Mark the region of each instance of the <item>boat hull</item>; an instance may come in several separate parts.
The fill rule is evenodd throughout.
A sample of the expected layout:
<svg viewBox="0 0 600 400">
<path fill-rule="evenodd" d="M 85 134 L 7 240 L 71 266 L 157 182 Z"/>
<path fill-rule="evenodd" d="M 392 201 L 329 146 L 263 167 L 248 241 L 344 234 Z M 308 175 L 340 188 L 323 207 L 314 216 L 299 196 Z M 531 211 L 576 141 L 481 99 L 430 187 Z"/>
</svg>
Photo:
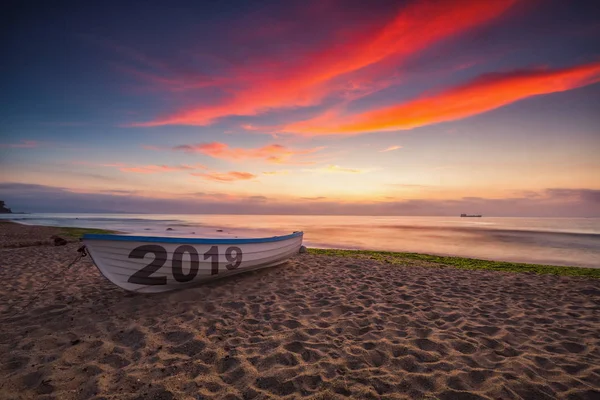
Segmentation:
<svg viewBox="0 0 600 400">
<path fill-rule="evenodd" d="M 108 280 L 125 290 L 144 293 L 154 293 L 168 291 L 249 271 L 280 265 L 298 252 L 302 244 L 303 232 L 296 232 L 291 235 L 256 239 L 205 239 L 127 236 L 123 235 L 84 235 L 82 240 L 95 265 Z"/>
</svg>

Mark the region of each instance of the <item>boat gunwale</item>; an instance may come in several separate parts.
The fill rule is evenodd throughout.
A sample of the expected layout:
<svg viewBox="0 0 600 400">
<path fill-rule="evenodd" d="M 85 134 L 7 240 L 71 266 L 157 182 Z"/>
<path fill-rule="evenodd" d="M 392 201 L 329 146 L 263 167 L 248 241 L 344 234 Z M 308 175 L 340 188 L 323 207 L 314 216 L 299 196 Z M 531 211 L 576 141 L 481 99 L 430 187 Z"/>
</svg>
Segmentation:
<svg viewBox="0 0 600 400">
<path fill-rule="evenodd" d="M 153 243 L 197 244 L 240 244 L 263 243 L 275 242 L 287 240 L 303 236 L 302 230 L 288 235 L 259 238 L 211 238 L 196 238 L 174 237 L 146 236 L 137 236 L 106 234 L 83 234 L 82 241 L 91 240 L 116 241 L 146 242 Z"/>
<path fill-rule="evenodd" d="M 103 254 L 103 258 L 109 256 L 109 258 L 115 260 L 119 260 L 127 257 L 130 251 L 130 248 L 123 247 L 121 248 L 114 248 L 116 247 L 108 248 L 103 246 L 99 247 L 94 246 L 94 250 L 98 252 Z M 278 252 L 284 251 L 297 245 L 297 242 L 291 242 L 289 243 L 284 243 L 278 246 L 268 250 L 252 251 L 245 250 L 244 252 L 245 256 L 269 252 L 279 251 Z M 145 263 L 144 259 L 128 259 L 128 262 L 133 263 L 143 264 Z M 108 249 L 115 249 L 124 250 L 124 253 L 119 253 L 107 250 Z M 167 251 L 169 258 L 174 252 Z M 219 252 L 219 255 L 225 255 L 225 252 Z M 203 262 L 210 262 L 208 261 L 200 261 Z"/>
</svg>

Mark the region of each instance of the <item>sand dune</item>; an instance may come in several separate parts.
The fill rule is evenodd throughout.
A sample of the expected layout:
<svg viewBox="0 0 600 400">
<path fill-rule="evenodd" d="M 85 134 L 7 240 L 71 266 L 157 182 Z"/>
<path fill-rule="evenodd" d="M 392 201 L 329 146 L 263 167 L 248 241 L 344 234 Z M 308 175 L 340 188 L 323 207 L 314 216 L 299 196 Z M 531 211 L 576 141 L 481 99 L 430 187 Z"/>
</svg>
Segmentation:
<svg viewBox="0 0 600 400">
<path fill-rule="evenodd" d="M 54 277 L 53 273 L 76 255 L 76 242 L 63 247 L 39 246 L 0 249 L 1 304 L 0 309 L 0 398 L 115 399 L 266 399 L 275 398 L 340 399 L 349 397 L 359 399 L 600 399 L 600 281 L 580 278 L 460 270 L 448 268 L 400 267 L 368 261 L 301 254 L 283 266 L 237 276 L 186 290 L 156 295 L 129 294 L 115 287 L 101 276 L 88 257 L 65 276 Z M 24 313 L 16 313 L 49 279 L 52 283 Z"/>
</svg>

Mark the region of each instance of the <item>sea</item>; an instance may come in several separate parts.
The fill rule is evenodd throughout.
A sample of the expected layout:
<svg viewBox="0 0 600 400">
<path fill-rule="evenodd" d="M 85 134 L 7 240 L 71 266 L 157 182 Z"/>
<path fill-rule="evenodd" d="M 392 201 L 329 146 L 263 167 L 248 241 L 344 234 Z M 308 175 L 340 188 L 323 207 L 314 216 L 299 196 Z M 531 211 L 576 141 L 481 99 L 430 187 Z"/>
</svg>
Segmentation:
<svg viewBox="0 0 600 400">
<path fill-rule="evenodd" d="M 304 231 L 304 246 L 320 248 L 356 249 L 382 250 L 456 256 L 493 260 L 595 268 L 600 268 L 600 218 L 553 218 L 457 217 L 375 216 L 219 215 L 186 214 L 181 215 L 138 214 L 12 214 L 0 215 L 1 219 L 9 219 L 19 223 L 36 225 L 108 229 L 134 235 L 197 237 L 220 237 L 233 231 L 237 237 L 264 237 L 287 234 L 297 231 Z"/>
</svg>

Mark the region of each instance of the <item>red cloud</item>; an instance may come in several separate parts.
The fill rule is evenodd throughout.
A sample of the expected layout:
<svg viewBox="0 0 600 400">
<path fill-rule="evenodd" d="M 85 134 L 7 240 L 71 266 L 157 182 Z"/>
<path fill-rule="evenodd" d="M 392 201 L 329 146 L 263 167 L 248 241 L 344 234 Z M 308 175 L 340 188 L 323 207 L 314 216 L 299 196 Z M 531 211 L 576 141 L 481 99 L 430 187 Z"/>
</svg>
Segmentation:
<svg viewBox="0 0 600 400">
<path fill-rule="evenodd" d="M 191 145 L 182 145 L 174 147 L 174 150 L 183 151 L 193 153 L 201 153 L 216 158 L 224 159 L 230 161 L 238 161 L 246 159 L 261 159 L 267 162 L 277 164 L 308 164 L 305 162 L 291 162 L 290 159 L 296 156 L 310 154 L 322 149 L 322 147 L 298 150 L 289 149 L 282 145 L 277 144 L 273 144 L 254 149 L 236 148 L 231 148 L 226 144 L 218 142 L 212 142 L 210 143 L 203 143 Z"/>
<path fill-rule="evenodd" d="M 499 74 L 490 74 L 463 85 L 442 92 L 436 95 L 424 97 L 410 102 L 352 116 L 326 114 L 312 120 L 300 122 L 286 126 L 282 131 L 312 135 L 343 134 L 353 134 L 376 131 L 404 130 L 436 123 L 460 119 L 489 111 L 525 98 L 538 95 L 569 90 L 600 82 L 600 62 L 554 70 L 530 70 Z"/>
<path fill-rule="evenodd" d="M 230 182 L 242 180 L 250 180 L 256 178 L 256 175 L 246 172 L 230 171 L 232 172 L 222 173 L 213 172 L 209 173 L 191 173 L 191 175 L 203 178 L 209 180 L 220 182 Z"/>
<path fill-rule="evenodd" d="M 355 32 L 347 41 L 298 57 L 293 66 L 273 60 L 264 60 L 263 66 L 255 66 L 247 71 L 240 71 L 231 79 L 243 86 L 237 89 L 227 88 L 232 95 L 216 105 L 188 108 L 150 122 L 133 124 L 131 126 L 154 126 L 174 124 L 191 125 L 206 125 L 221 117 L 232 115 L 254 115 L 271 109 L 315 105 L 327 95 L 340 89 L 340 82 L 331 84 L 333 79 L 375 64 L 393 55 L 399 62 L 443 39 L 482 24 L 498 16 L 514 4 L 517 0 L 498 0 L 490 1 L 470 0 L 444 1 L 443 2 L 417 1 L 402 9 L 394 19 L 377 30 L 366 32 Z"/>
</svg>

